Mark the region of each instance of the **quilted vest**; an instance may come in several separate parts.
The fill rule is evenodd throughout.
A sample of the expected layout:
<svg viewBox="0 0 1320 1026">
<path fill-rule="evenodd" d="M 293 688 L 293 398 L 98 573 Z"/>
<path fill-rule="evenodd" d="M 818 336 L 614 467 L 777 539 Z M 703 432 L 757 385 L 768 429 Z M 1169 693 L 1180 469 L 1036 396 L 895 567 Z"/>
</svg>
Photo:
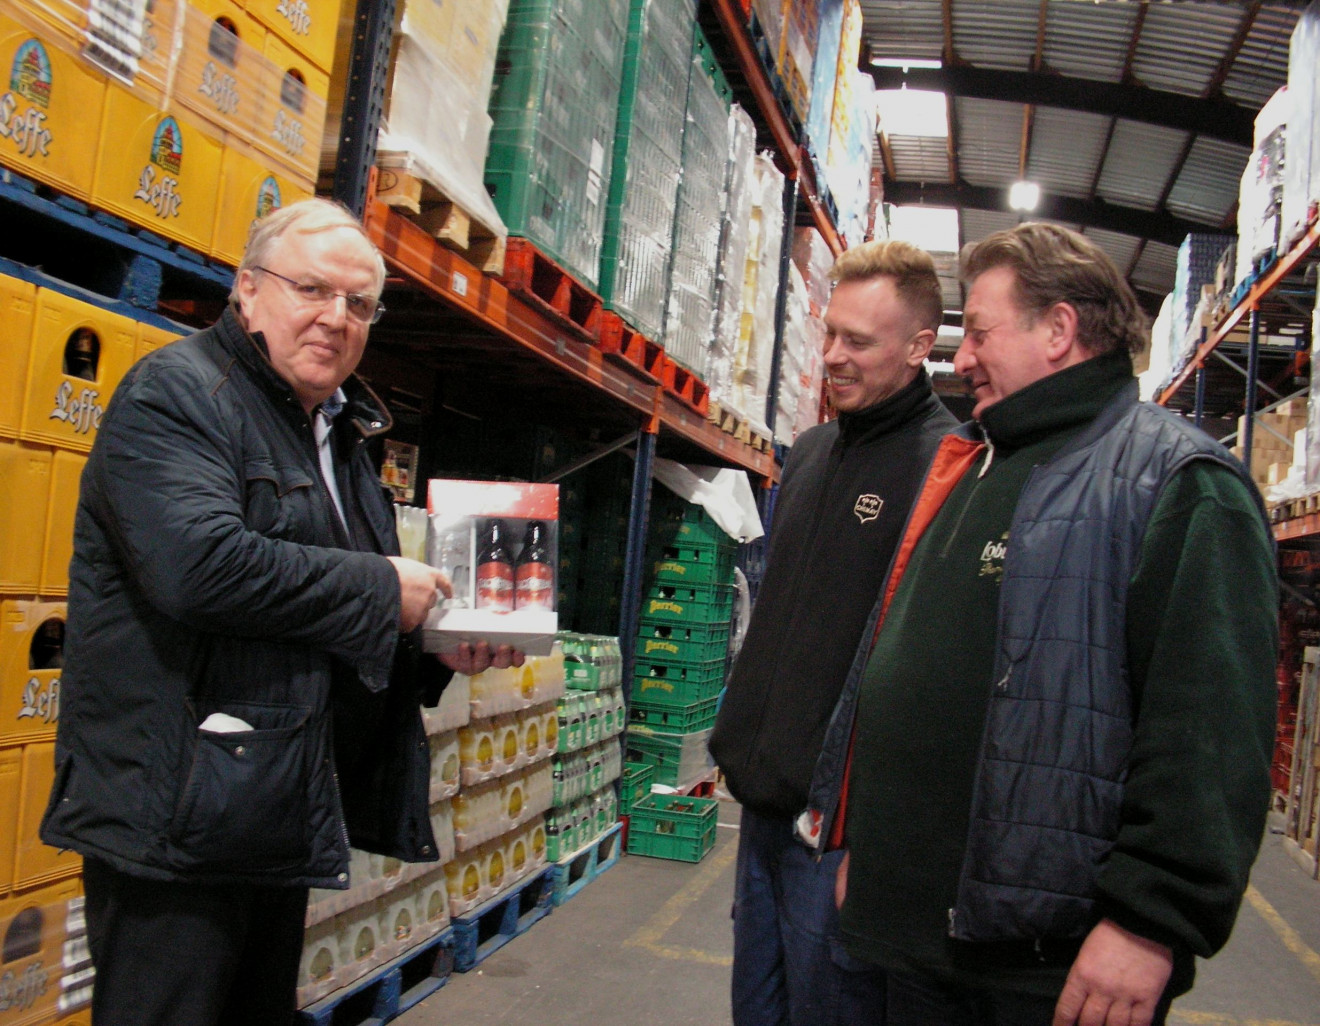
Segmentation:
<svg viewBox="0 0 1320 1026">
<path fill-rule="evenodd" d="M 1258 494 L 1239 463 L 1220 445 L 1161 407 L 1137 402 L 1135 381 L 1077 438 L 1032 472 L 1014 512 L 1001 591 L 995 667 L 956 907 L 950 911 L 949 935 L 971 941 L 1083 937 L 1095 923 L 1093 882 L 1116 836 L 1133 733 L 1133 703 L 1126 658 L 1126 593 L 1152 512 L 1169 478 L 1192 460 L 1209 459 L 1232 469 Z"/>
</svg>

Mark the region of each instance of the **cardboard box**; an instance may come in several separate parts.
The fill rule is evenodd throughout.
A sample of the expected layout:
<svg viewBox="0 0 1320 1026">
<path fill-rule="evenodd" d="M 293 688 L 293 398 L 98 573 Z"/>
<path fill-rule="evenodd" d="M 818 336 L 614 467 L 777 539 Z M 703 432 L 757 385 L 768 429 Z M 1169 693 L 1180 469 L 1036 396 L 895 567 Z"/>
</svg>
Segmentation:
<svg viewBox="0 0 1320 1026">
<path fill-rule="evenodd" d="M 556 602 L 558 485 L 446 480 L 431 480 L 428 489 L 428 562 L 448 574 L 455 593 L 433 610 L 424 627 L 424 643 L 427 651 L 451 652 L 462 642 L 511 645 L 530 655 L 550 655 L 558 625 Z M 544 550 L 543 558 L 532 562 L 524 558 L 529 540 L 538 528 Z M 492 543 L 492 534 L 502 544 L 509 561 L 481 561 Z"/>
</svg>

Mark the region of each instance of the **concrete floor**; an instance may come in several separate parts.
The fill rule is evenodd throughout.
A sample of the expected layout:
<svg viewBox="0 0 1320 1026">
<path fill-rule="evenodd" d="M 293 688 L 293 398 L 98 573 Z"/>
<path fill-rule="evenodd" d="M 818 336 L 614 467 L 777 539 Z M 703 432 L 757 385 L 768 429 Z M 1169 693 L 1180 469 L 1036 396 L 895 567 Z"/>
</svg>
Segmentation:
<svg viewBox="0 0 1320 1026">
<path fill-rule="evenodd" d="M 724 804 L 715 850 L 697 865 L 626 856 L 561 907 L 467 973 L 455 973 L 446 986 L 393 1022 L 404 1026 L 572 1026 L 627 1023 L 631 1026 L 727 1026 L 731 945 L 729 917 L 737 836 L 737 806 Z M 1320 1026 L 1320 887 L 1287 851 L 1278 833 L 1267 835 L 1233 936 L 1221 955 L 1201 965 L 1195 990 L 1174 1004 L 1169 1023 L 1199 1026 Z"/>
</svg>

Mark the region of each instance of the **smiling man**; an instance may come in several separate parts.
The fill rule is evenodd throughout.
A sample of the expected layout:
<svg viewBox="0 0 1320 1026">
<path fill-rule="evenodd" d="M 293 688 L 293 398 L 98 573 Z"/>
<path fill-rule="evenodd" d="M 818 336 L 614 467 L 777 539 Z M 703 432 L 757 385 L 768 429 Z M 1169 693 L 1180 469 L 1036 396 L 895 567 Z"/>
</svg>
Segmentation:
<svg viewBox="0 0 1320 1026">
<path fill-rule="evenodd" d="M 438 858 L 428 812 L 428 755 L 418 703 L 436 700 L 450 673 L 521 662 L 518 652 L 465 649 L 447 659 L 448 671 L 420 653 L 413 634 L 448 583 L 437 570 L 400 556 L 393 514 L 366 450 L 392 423 L 380 401 L 354 374 L 381 307 L 384 264 L 359 223 L 336 204 L 311 199 L 274 212 L 255 226 L 226 311 L 216 325 L 144 357 L 124 378 L 105 415 L 81 481 L 70 582 L 55 784 L 40 835 L 47 843 L 83 854 L 88 937 L 96 975 L 92 1016 L 99 1026 L 213 1026 L 220 1023 L 284 1024 L 292 1020 L 308 887 L 346 888 L 350 845 L 414 862 Z"/>
<path fill-rule="evenodd" d="M 876 242 L 849 249 L 831 271 L 837 283 L 825 314 L 827 383 L 839 419 L 801 434 L 786 461 L 774 512 L 767 568 L 710 745 L 733 794 L 743 805 L 734 914 L 733 1020 L 737 1026 L 863 1022 L 884 1001 L 883 974 L 855 970 L 837 942 L 832 889 L 837 853 L 818 860 L 809 818 L 806 838 L 796 833 L 822 742 L 859 650 L 870 646 L 870 619 L 911 503 L 940 436 L 957 425 L 935 396 L 923 365 L 942 319 L 941 289 L 931 256 L 904 242 Z"/>
<path fill-rule="evenodd" d="M 1138 401 L 1132 359 L 1147 343 L 1147 327 L 1135 297 L 1109 258 L 1085 237 L 1057 226 L 1029 222 L 964 249 L 964 340 L 953 362 L 975 396 L 974 425 L 942 442 L 901 547 L 906 557 L 885 588 L 889 599 L 860 686 L 857 716 L 837 731 L 854 739 L 844 822 L 848 854 L 841 872 L 841 932 L 850 953 L 889 970 L 888 1026 L 1147 1026 L 1165 1022 L 1171 1000 L 1191 987 L 1195 957 L 1209 957 L 1227 940 L 1264 827 L 1274 733 L 1277 588 L 1273 547 L 1258 493 L 1239 463 L 1221 446 L 1169 411 Z"/>
</svg>

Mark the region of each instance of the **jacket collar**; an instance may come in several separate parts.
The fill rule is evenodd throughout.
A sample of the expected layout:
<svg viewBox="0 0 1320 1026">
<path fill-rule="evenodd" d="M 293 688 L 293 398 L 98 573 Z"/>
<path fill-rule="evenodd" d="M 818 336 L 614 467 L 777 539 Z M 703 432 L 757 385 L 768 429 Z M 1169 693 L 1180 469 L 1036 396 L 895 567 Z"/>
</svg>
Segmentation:
<svg viewBox="0 0 1320 1026">
<path fill-rule="evenodd" d="M 264 336 L 259 332 L 249 332 L 243 324 L 236 303 L 230 302 L 214 328 L 222 347 L 245 366 L 275 403 L 301 406 L 291 387 L 275 370 L 270 361 Z M 392 418 L 384 404 L 369 386 L 354 374 L 341 385 L 347 400 L 343 415 L 354 425 L 363 438 L 369 438 L 384 434 L 393 427 Z"/>
<path fill-rule="evenodd" d="M 934 402 L 933 388 L 928 374 L 923 367 L 911 382 L 894 394 L 867 408 L 852 413 L 840 413 L 837 419 L 841 436 L 847 444 L 867 437 L 886 433 L 911 419 L 927 403 Z"/>
</svg>

